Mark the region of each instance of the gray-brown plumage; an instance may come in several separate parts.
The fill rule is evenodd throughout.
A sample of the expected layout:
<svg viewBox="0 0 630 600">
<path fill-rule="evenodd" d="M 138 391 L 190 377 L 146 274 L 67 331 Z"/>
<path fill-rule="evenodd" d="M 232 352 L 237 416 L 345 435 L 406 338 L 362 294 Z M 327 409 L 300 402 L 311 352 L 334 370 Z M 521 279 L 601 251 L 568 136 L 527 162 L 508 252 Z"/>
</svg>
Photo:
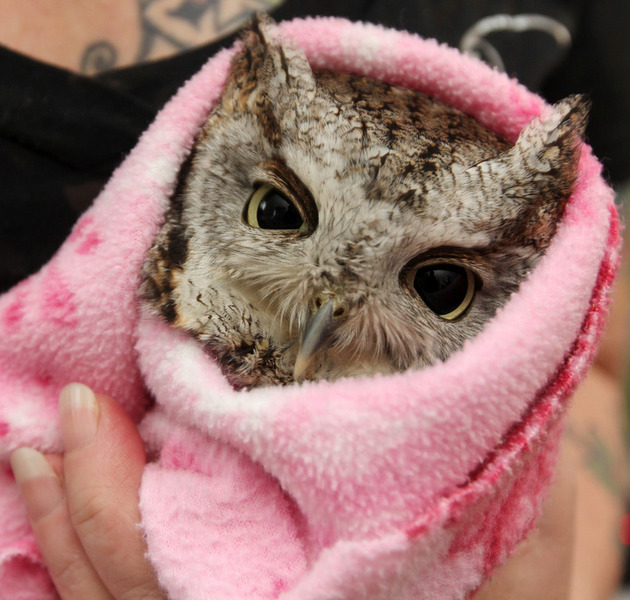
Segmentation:
<svg viewBox="0 0 630 600">
<path fill-rule="evenodd" d="M 274 24 L 264 19 L 244 35 L 243 48 L 235 58 L 220 102 L 210 115 L 183 170 L 166 221 L 146 262 L 142 295 L 150 309 L 203 342 L 236 388 L 288 383 L 297 379 L 334 379 L 341 376 L 394 372 L 443 360 L 481 330 L 538 261 L 550 241 L 573 187 L 586 115 L 585 103 L 575 96 L 560 102 L 544 117 L 527 126 L 513 147 L 465 114 L 423 94 L 351 74 L 312 71 L 298 46 L 274 41 Z"/>
</svg>

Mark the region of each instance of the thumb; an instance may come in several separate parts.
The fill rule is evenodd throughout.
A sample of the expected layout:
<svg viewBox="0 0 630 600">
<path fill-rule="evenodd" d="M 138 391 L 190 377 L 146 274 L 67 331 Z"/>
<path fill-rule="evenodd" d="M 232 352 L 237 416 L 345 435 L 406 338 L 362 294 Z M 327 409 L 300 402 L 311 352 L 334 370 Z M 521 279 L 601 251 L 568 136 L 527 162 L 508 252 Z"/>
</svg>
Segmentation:
<svg viewBox="0 0 630 600">
<path fill-rule="evenodd" d="M 96 395 L 85 385 L 71 384 L 62 390 L 60 398 L 60 412 L 62 436 L 66 451 L 63 462 L 64 482 L 71 523 L 88 558 L 102 580 L 115 598 L 160 597 L 153 572 L 146 558 L 146 549 L 139 523 L 138 495 L 145 462 L 144 447 L 135 424 L 116 401 L 106 396 Z"/>
</svg>

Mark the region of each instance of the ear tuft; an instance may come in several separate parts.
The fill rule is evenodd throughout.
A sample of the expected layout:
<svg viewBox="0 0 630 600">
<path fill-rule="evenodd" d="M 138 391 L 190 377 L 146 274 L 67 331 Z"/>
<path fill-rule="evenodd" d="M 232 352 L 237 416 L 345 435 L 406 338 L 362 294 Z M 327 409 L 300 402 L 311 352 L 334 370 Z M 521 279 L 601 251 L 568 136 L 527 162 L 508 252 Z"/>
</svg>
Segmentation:
<svg viewBox="0 0 630 600">
<path fill-rule="evenodd" d="M 265 110 L 272 113 L 272 107 L 279 111 L 286 100 L 294 95 L 288 92 L 299 90 L 302 94 L 314 93 L 316 85 L 314 76 L 302 48 L 294 41 L 283 37 L 279 28 L 273 19 L 265 14 L 259 14 L 254 18 L 250 27 L 245 30 L 241 38 L 242 48 L 234 57 L 229 76 L 224 89 L 223 100 L 225 106 L 239 111 L 248 110 L 265 105 Z"/>
<path fill-rule="evenodd" d="M 560 120 L 557 129 L 559 135 L 575 135 L 580 141 L 584 140 L 591 102 L 585 95 L 579 94 L 569 96 L 553 105 L 553 110 L 558 116 Z"/>
<path fill-rule="evenodd" d="M 513 188 L 524 202 L 522 206 L 523 210 L 519 218 L 520 230 L 519 236 L 523 239 L 530 239 L 532 244 L 540 248 L 546 247 L 549 243 L 577 181 L 578 167 L 588 116 L 589 102 L 583 95 L 572 95 L 555 104 L 525 127 L 513 149 L 509 151 L 514 161 L 513 172 L 520 173 L 520 180 Z"/>
<path fill-rule="evenodd" d="M 267 13 L 257 13 L 250 21 L 248 26 L 244 28 L 240 36 L 244 52 L 254 55 L 258 55 L 270 46 L 278 42 L 278 29 L 277 24 Z"/>
<path fill-rule="evenodd" d="M 252 19 L 249 27 L 245 29 L 244 36 L 252 33 L 258 36 L 259 40 L 259 43 L 269 45 L 277 41 L 278 35 L 278 27 L 276 22 L 266 13 L 257 13 Z"/>
<path fill-rule="evenodd" d="M 539 118 L 535 119 L 524 128 L 515 145 L 515 153 L 520 155 L 528 171 L 540 176 L 550 175 L 556 178 L 559 184 L 563 181 L 572 186 L 575 179 L 575 173 L 587 122 L 590 103 L 581 95 L 572 95 L 558 102 L 543 113 Z"/>
<path fill-rule="evenodd" d="M 532 120 L 522 131 L 514 146 L 497 157 L 475 165 L 467 170 L 469 190 L 475 185 L 483 187 L 491 197 L 501 198 L 491 217 L 485 216 L 485 228 L 497 228 L 497 243 L 533 245 L 540 249 L 547 246 L 563 213 L 567 202 L 576 185 L 578 166 L 587 119 L 589 103 L 583 96 L 576 95 L 568 97 L 545 110 L 540 117 Z"/>
</svg>

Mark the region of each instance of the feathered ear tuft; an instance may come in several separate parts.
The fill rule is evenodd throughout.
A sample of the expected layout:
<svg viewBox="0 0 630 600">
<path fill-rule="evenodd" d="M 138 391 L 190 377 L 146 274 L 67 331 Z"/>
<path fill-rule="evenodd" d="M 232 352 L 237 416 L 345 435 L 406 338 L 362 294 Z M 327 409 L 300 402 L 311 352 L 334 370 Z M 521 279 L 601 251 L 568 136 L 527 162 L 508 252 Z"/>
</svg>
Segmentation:
<svg viewBox="0 0 630 600">
<path fill-rule="evenodd" d="M 573 187 L 577 164 L 580 155 L 581 143 L 584 137 L 590 104 L 582 95 L 572 95 L 555 104 L 539 118 L 528 124 L 521 133 L 514 147 L 510 152 L 522 161 L 522 167 L 539 178 L 552 177 L 548 184 L 555 184 L 557 191 L 564 191 L 562 186 Z"/>
<path fill-rule="evenodd" d="M 549 108 L 525 127 L 513 147 L 496 157 L 482 162 L 466 170 L 461 178 L 472 196 L 475 186 L 488 187 L 502 201 L 492 209 L 492 214 L 483 214 L 483 226 L 488 230 L 495 230 L 497 243 L 533 245 L 541 249 L 548 245 L 576 183 L 578 166 L 587 119 L 589 103 L 583 96 L 576 95 L 568 97 Z"/>
<path fill-rule="evenodd" d="M 260 14 L 253 21 L 250 27 L 245 30 L 242 37 L 242 48 L 234 57 L 229 76 L 224 89 L 223 100 L 224 106 L 238 110 L 253 109 L 255 104 L 264 110 L 281 107 L 286 96 L 287 86 L 296 88 L 303 92 L 315 91 L 316 85 L 312 71 L 304 53 L 298 44 L 281 37 L 277 24 L 267 14 Z"/>
<path fill-rule="evenodd" d="M 563 99 L 525 127 L 514 146 L 509 152 L 515 162 L 514 171 L 521 174 L 522 180 L 515 185 L 513 189 L 524 201 L 517 231 L 519 239 L 530 239 L 532 244 L 539 248 L 544 248 L 549 244 L 569 198 L 575 187 L 581 150 L 587 122 L 590 103 L 582 95 L 574 95 Z"/>
</svg>

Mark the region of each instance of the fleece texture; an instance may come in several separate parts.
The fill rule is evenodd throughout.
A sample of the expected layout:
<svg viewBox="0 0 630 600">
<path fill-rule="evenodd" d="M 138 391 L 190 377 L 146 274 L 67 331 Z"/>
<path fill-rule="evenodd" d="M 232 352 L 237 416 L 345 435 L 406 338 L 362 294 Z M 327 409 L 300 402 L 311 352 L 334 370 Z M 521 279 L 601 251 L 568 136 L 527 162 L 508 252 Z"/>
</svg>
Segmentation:
<svg viewBox="0 0 630 600">
<path fill-rule="evenodd" d="M 527 280 L 482 332 L 446 361 L 428 369 L 391 375 L 236 392 L 197 342 L 140 311 L 137 293 L 142 262 L 161 224 L 181 167 L 199 130 L 220 95 L 235 47 L 215 55 L 163 110 L 49 264 L 0 299 L 0 599 L 45 600 L 54 596 L 7 464 L 9 451 L 24 445 L 55 452 L 61 451 L 56 404 L 61 386 L 77 380 L 118 399 L 138 422 L 153 461 L 145 468 L 140 501 L 149 554 L 163 587 L 173 600 L 333 600 L 451 600 L 467 598 L 505 560 L 535 522 L 552 474 L 567 400 L 589 366 L 604 322 L 609 293 L 618 264 L 619 223 L 612 195 L 588 146 L 583 146 L 578 182 L 548 252 Z M 509 78 L 454 50 L 410 34 L 337 19 L 321 18 L 281 23 L 277 32 L 301 45 L 313 67 L 354 72 L 426 92 L 476 117 L 481 123 L 513 141 L 525 125 L 548 109 L 543 100 Z"/>
</svg>

